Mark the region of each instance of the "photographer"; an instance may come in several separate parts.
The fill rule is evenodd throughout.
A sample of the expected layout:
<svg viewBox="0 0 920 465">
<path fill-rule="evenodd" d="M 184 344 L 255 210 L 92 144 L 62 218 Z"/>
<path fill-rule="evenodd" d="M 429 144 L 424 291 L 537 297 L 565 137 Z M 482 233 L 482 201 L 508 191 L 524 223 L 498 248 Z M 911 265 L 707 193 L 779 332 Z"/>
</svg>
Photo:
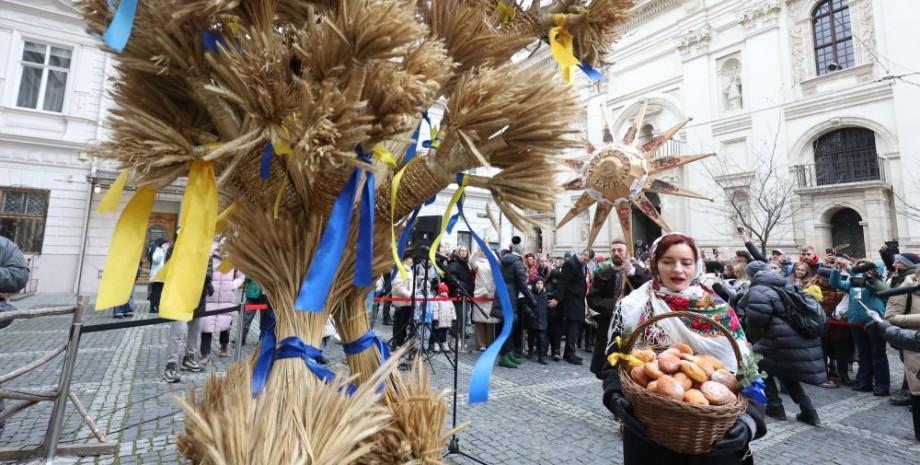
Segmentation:
<svg viewBox="0 0 920 465">
<path fill-rule="evenodd" d="M 836 257 L 835 264 L 836 269 L 832 271 L 829 282 L 831 287 L 847 292 L 849 297 L 847 316 L 848 323 L 864 325 L 872 320 L 865 309 L 869 309 L 884 315 L 886 303 L 877 293 L 888 289 L 887 284 L 878 276 L 884 268 L 881 262 L 875 263 L 867 259 L 861 260 L 854 266 L 850 267 L 851 263 L 846 257 Z M 860 362 L 853 389 L 857 391 L 868 392 L 872 391 L 877 396 L 888 396 L 890 388 L 890 376 L 885 342 L 881 335 L 867 332 L 863 327 L 850 329 L 855 342 Z M 850 278 L 846 281 L 842 277 L 843 271 L 848 271 Z"/>
</svg>

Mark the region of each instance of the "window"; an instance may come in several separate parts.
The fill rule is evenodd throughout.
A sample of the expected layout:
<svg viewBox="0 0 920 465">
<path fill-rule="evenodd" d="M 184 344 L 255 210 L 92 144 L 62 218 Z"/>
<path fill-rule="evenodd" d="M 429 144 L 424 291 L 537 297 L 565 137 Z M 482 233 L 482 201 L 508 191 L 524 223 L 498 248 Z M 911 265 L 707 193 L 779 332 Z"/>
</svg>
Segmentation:
<svg viewBox="0 0 920 465">
<path fill-rule="evenodd" d="M 0 188 L 0 235 L 8 238 L 18 245 L 24 253 L 37 254 L 41 252 L 48 206 L 49 191 L 13 188 Z"/>
<path fill-rule="evenodd" d="M 818 138 L 814 144 L 816 185 L 827 185 L 880 179 L 880 172 L 876 149 L 874 132 L 864 128 L 844 128 L 826 134 Z"/>
<path fill-rule="evenodd" d="M 457 245 L 458 247 L 462 245 L 466 247 L 468 251 L 472 251 L 472 237 L 470 232 L 466 231 L 457 231 Z"/>
<path fill-rule="evenodd" d="M 17 107 L 36 109 L 54 112 L 62 112 L 68 73 L 70 67 L 72 50 L 30 41 L 25 41 L 21 61 L 22 72 L 17 100 Z"/>
<path fill-rule="evenodd" d="M 818 4 L 812 14 L 815 46 L 816 74 L 821 75 L 841 69 L 852 67 L 855 63 L 853 40 L 850 21 L 849 8 L 847 0 L 826 0 Z"/>
</svg>

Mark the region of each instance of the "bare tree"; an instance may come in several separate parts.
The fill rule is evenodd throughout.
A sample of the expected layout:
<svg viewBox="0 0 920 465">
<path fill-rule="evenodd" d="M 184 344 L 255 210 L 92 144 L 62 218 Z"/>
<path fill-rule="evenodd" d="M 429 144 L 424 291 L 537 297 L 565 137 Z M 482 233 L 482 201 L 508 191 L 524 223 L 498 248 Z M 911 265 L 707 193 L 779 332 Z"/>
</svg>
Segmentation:
<svg viewBox="0 0 920 465">
<path fill-rule="evenodd" d="M 718 187 L 718 191 L 714 197 L 716 202 L 711 211 L 750 233 L 763 254 L 767 254 L 767 245 L 779 227 L 791 224 L 800 207 L 794 202 L 795 182 L 786 169 L 777 163 L 777 154 L 779 135 L 779 125 L 772 141 L 765 141 L 759 146 L 748 146 L 754 156 L 751 166 L 740 166 L 733 160 L 720 159 L 716 162 L 704 165 L 709 175 Z"/>
</svg>

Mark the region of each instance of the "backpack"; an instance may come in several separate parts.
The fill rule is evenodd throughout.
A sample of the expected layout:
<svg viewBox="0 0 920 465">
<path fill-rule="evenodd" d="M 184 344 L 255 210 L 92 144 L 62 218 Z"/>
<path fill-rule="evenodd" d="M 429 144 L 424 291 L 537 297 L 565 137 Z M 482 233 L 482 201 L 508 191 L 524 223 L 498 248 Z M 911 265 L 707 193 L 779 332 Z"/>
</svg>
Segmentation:
<svg viewBox="0 0 920 465">
<path fill-rule="evenodd" d="M 827 326 L 827 317 L 817 300 L 812 296 L 796 288 L 791 289 L 775 286 L 769 286 L 780 296 L 786 309 L 786 321 L 802 336 L 808 338 L 820 337 L 825 331 Z"/>
<path fill-rule="evenodd" d="M 250 279 L 246 279 L 245 287 L 244 292 L 247 299 L 253 300 L 261 298 L 263 294 L 261 287 L 254 281 Z"/>
</svg>

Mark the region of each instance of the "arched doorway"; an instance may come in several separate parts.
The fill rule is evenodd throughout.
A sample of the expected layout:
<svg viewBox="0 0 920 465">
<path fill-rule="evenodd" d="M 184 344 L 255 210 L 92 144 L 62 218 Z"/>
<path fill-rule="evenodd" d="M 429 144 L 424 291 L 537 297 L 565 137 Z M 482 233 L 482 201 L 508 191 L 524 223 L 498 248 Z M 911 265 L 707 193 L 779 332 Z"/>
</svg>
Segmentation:
<svg viewBox="0 0 920 465">
<path fill-rule="evenodd" d="M 533 227 L 533 242 L 532 246 L 530 250 L 536 253 L 541 254 L 543 253 L 543 233 L 541 227 Z"/>
<path fill-rule="evenodd" d="M 832 246 L 836 248 L 847 244 L 847 246 L 837 251 L 844 253 L 854 258 L 862 258 L 866 256 L 865 242 L 861 216 L 855 210 L 848 208 L 843 208 L 834 213 L 830 218 Z"/>
<path fill-rule="evenodd" d="M 653 241 L 661 236 L 662 231 L 660 227 L 634 206 L 633 205 L 632 211 L 633 239 L 637 245 L 640 240 L 644 246 L 650 246 Z M 658 211 L 661 212 L 661 201 L 658 193 L 648 192 L 645 195 Z"/>
</svg>

